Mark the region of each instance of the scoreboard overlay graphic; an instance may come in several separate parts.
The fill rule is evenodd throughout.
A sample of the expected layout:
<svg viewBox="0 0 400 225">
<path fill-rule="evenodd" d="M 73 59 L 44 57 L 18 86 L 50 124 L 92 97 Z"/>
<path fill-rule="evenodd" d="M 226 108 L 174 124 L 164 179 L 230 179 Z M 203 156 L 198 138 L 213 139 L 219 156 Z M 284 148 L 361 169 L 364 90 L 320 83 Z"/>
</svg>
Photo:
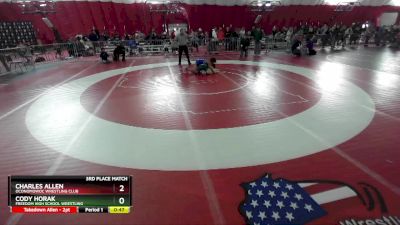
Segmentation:
<svg viewBox="0 0 400 225">
<path fill-rule="evenodd" d="M 12 213 L 129 213 L 132 206 L 132 198 L 131 194 L 132 186 L 132 176 L 97 176 L 8 176 L 9 187 L 8 204 Z"/>
</svg>

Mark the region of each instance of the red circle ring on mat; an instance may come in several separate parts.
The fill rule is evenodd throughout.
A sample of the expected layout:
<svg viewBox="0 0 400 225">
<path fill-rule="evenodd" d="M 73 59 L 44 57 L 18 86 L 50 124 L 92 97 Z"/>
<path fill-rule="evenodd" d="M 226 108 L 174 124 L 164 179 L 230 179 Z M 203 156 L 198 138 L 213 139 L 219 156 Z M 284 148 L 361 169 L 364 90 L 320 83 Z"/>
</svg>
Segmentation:
<svg viewBox="0 0 400 225">
<path fill-rule="evenodd" d="M 183 130 L 217 129 L 238 127 L 270 122 L 300 113 L 316 104 L 321 97 L 313 81 L 300 75 L 283 71 L 266 69 L 253 66 L 231 65 L 218 65 L 219 73 L 214 75 L 200 76 L 189 73 L 183 73 L 176 67 L 165 67 L 148 70 L 137 71 L 103 80 L 93 85 L 84 92 L 81 97 L 81 103 L 90 113 L 94 112 L 101 101 L 102 103 L 101 109 L 94 113 L 100 118 L 122 124 L 139 127 L 160 129 Z M 101 100 L 111 88 L 113 92 L 108 96 L 106 101 Z M 309 86 L 314 88 L 303 88 Z"/>
<path fill-rule="evenodd" d="M 125 125 L 102 119 L 88 112 L 81 104 L 80 97 L 86 89 L 103 80 L 117 75 L 141 70 L 175 66 L 178 63 L 163 63 L 142 65 L 107 71 L 95 74 L 72 81 L 50 90 L 31 105 L 26 114 L 25 122 L 28 129 L 33 136 L 42 143 L 55 150 L 75 158 L 101 164 L 129 168 L 160 170 L 196 170 L 230 168 L 259 165 L 287 160 L 309 155 L 333 147 L 350 139 L 366 128 L 372 120 L 375 113 L 375 106 L 370 96 L 357 86 L 343 79 L 340 71 L 316 71 L 307 68 L 289 65 L 263 62 L 259 62 L 228 60 L 221 60 L 218 64 L 255 66 L 282 70 L 301 75 L 314 81 L 318 87 L 322 88 L 320 100 L 315 105 L 300 113 L 286 118 L 270 122 L 233 128 L 201 130 L 167 130 L 137 127 Z M 341 115 L 330 120 L 327 115 Z"/>
</svg>

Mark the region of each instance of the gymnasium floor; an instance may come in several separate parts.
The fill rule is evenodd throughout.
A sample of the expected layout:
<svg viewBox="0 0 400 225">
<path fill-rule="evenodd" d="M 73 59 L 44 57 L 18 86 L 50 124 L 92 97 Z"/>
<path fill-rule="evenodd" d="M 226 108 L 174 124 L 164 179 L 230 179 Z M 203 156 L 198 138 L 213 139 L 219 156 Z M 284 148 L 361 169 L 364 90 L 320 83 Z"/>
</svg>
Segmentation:
<svg viewBox="0 0 400 225">
<path fill-rule="evenodd" d="M 400 224 L 400 187 L 400 74 L 399 53 L 390 49 L 362 48 L 355 50 L 319 52 L 318 56 L 297 58 L 282 52 L 272 52 L 259 57 L 251 56 L 244 60 L 235 54 L 217 54 L 219 74 L 205 76 L 196 76 L 186 69 L 187 65 L 177 67 L 177 57 L 158 57 L 130 58 L 126 61 L 106 65 L 98 63 L 97 59 L 85 58 L 81 60 L 40 66 L 25 75 L 0 77 L 0 208 L 0 224 L 236 224 L 255 223 L 272 218 L 278 224 L 293 222 L 304 224 L 342 224 L 370 220 L 384 224 Z M 133 212 L 127 215 L 91 214 L 67 215 L 11 215 L 7 206 L 7 175 L 74 175 L 133 175 Z M 288 186 L 295 185 L 314 199 L 321 213 L 303 221 L 296 219 L 296 208 L 313 211 L 299 196 L 296 202 L 285 202 L 286 206 L 279 207 L 271 194 L 271 203 L 275 210 L 253 206 L 260 185 L 264 186 L 264 177 L 273 183 L 277 194 L 285 198 L 283 192 L 295 195 Z"/>
</svg>

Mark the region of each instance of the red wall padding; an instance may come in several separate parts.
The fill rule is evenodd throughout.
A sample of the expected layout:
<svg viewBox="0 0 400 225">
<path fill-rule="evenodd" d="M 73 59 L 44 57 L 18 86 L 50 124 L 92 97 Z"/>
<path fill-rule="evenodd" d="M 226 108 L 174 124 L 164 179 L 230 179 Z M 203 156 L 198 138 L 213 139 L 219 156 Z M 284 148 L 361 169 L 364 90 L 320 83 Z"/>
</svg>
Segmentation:
<svg viewBox="0 0 400 225">
<path fill-rule="evenodd" d="M 101 31 L 105 28 L 111 32 L 115 30 L 121 34 L 140 30 L 146 33 L 150 31 L 153 27 L 160 32 L 163 21 L 161 14 L 150 13 L 145 4 L 126 4 L 107 2 L 56 2 L 56 13 L 48 16 L 49 18 L 58 29 L 64 39 L 66 39 L 78 33 L 88 33 L 94 25 Z M 348 24 L 355 22 L 375 21 L 384 12 L 400 11 L 399 7 L 384 6 L 378 7 L 370 7 L 364 6 L 355 8 L 352 12 L 335 12 L 333 6 L 321 5 L 317 6 L 287 6 L 278 8 L 274 11 L 264 15 L 261 21 L 261 26 L 269 32 L 274 25 L 283 26 L 289 26 L 307 22 L 315 24 L 334 21 Z M 203 5 L 185 5 L 188 16 L 182 15 L 168 15 L 167 22 L 184 22 L 188 21 L 191 27 L 196 29 L 200 27 L 204 30 L 208 30 L 215 26 L 226 25 L 233 24 L 234 28 L 244 26 L 248 28 L 252 26 L 256 14 L 249 11 L 247 7 L 243 6 L 225 6 Z M 42 15 L 22 15 L 18 6 L 14 3 L 10 3 L 0 2 L 0 21 L 32 21 L 38 32 L 39 38 L 44 42 L 51 42 L 54 38 L 52 32 L 41 20 Z"/>
</svg>

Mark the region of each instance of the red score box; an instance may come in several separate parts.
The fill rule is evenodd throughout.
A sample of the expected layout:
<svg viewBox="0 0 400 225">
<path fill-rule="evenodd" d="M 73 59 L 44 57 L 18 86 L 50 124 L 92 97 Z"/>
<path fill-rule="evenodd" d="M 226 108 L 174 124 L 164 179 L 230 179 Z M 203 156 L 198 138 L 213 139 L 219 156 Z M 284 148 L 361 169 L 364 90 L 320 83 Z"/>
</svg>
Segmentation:
<svg viewBox="0 0 400 225">
<path fill-rule="evenodd" d="M 62 214 L 69 214 L 78 213 L 78 207 L 55 207 L 37 206 L 33 207 L 31 206 L 27 207 L 25 206 L 14 206 L 12 207 L 11 208 L 11 212 L 14 213 L 42 213 L 55 214 L 53 213 Z"/>
</svg>

